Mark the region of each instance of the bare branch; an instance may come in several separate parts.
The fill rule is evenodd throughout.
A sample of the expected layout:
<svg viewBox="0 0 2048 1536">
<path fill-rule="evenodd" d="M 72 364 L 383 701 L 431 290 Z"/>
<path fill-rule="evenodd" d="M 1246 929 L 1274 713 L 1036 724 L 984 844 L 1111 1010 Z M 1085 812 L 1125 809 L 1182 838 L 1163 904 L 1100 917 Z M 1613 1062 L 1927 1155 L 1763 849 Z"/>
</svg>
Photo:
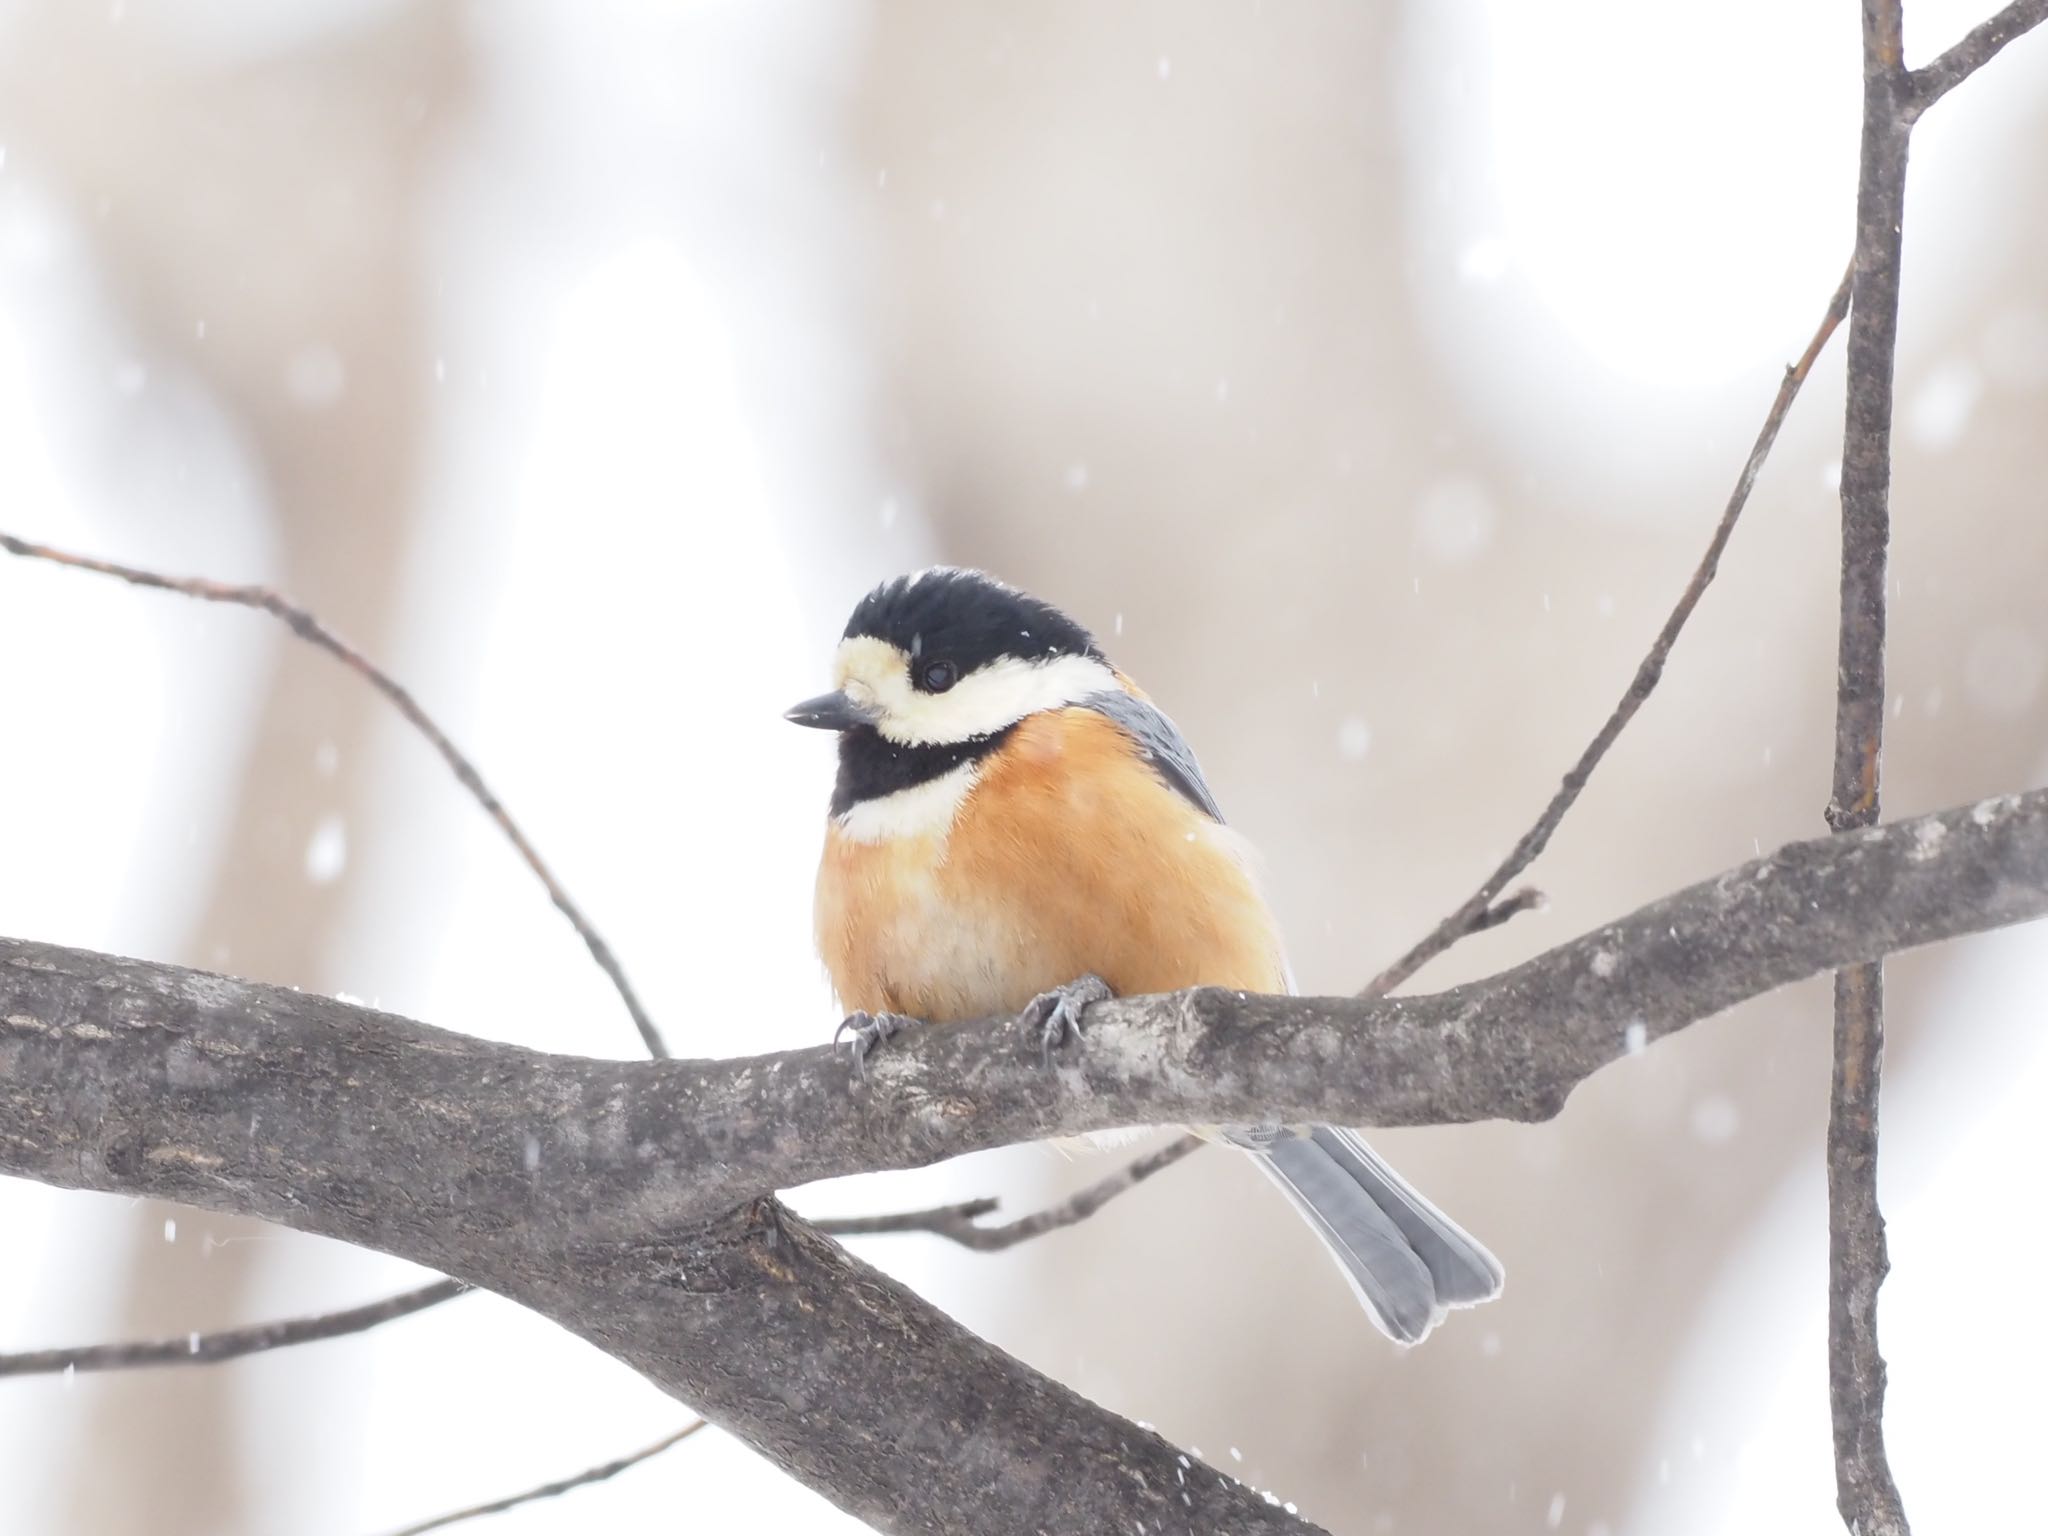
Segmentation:
<svg viewBox="0 0 2048 1536">
<path fill-rule="evenodd" d="M 1109 1201 L 1204 1146 L 1200 1137 L 1183 1134 L 1050 1207 L 1002 1225 L 980 1226 L 976 1218 L 992 1213 L 999 1203 L 990 1197 L 927 1210 L 880 1216 L 820 1219 L 811 1223 L 816 1230 L 835 1237 L 927 1231 L 979 1252 L 1000 1251 L 1057 1229 L 1075 1225 L 1096 1213 Z"/>
<path fill-rule="evenodd" d="M 862 1085 L 830 1047 L 734 1061 L 618 1062 L 543 1055 L 281 988 L 14 940 L 0 940 L 0 1172 L 255 1215 L 410 1258 L 534 1308 L 597 1344 L 860 1517 L 887 1530 L 982 1527 L 976 1512 L 996 1506 L 1016 1529 L 1157 1529 L 1166 1516 L 1239 1531 L 1300 1531 L 1301 1523 L 1162 1441 L 1024 1368 L 757 1193 L 843 1172 L 921 1164 L 982 1147 L 1123 1125 L 1295 1120 L 1364 1125 L 1550 1116 L 1583 1077 L 1642 1044 L 1777 986 L 1898 949 L 2048 914 L 2048 790 L 1795 845 L 1680 892 L 1491 979 L 1432 996 L 1379 999 L 1271 997 L 1214 989 L 1096 1004 L 1082 1045 L 1043 1070 L 1036 1036 L 1014 1019 L 909 1031 L 873 1059 Z M 761 1361 L 776 1361 L 776 1391 L 760 1390 Z"/>
<path fill-rule="evenodd" d="M 272 1349 L 322 1341 L 364 1331 L 467 1293 L 472 1288 L 459 1281 L 444 1279 L 358 1307 L 212 1332 L 195 1332 L 176 1338 L 0 1353 L 0 1378 L 151 1367 L 216 1364 Z M 1001 1251 L 1038 1235 L 1082 1222 L 1117 1196 L 1203 1146 L 1199 1137 L 1184 1135 L 1122 1167 L 1056 1205 L 1008 1223 L 985 1227 L 977 1220 L 998 1210 L 999 1202 L 990 1196 L 926 1210 L 859 1217 L 825 1218 L 811 1223 L 817 1231 L 835 1237 L 923 1232 L 944 1237 L 976 1251 Z"/>
<path fill-rule="evenodd" d="M 912 1211 L 864 1216 L 812 1218 L 809 1223 L 817 1232 L 834 1237 L 927 1233 L 950 1236 L 961 1230 L 972 1230 L 977 1219 L 998 1210 L 1001 1201 L 993 1197 L 978 1197 L 964 1202 Z"/>
<path fill-rule="evenodd" d="M 1863 10 L 1864 97 L 1842 480 L 1842 538 L 1835 753 L 1828 825 L 1845 835 L 1878 823 L 1885 694 L 1886 571 L 1890 521 L 1891 433 L 1911 87 L 1904 65 L 1900 0 L 1867 0 Z M 1834 989 L 1833 1065 L 1826 1147 L 1829 1202 L 1829 1380 L 1839 1514 L 1857 1536 L 1908 1536 L 1908 1523 L 1884 1447 L 1882 1422 L 1886 1372 L 1877 1337 L 1877 1299 L 1888 1262 L 1876 1184 L 1884 1021 L 1882 964 L 1874 960 L 1838 971 Z"/>
<path fill-rule="evenodd" d="M 1903 120 L 1908 125 L 2003 50 L 2006 46 L 2048 19 L 2048 0 L 2014 0 L 1995 15 L 1969 32 L 1963 39 L 1921 69 L 1911 73 L 1903 107 Z"/>
<path fill-rule="evenodd" d="M 610 947 L 564 889 L 528 838 L 470 761 L 423 708 L 409 690 L 302 607 L 272 589 L 254 585 L 233 585 L 195 577 L 176 577 L 56 549 L 0 532 L 0 552 L 110 577 L 138 587 L 176 593 L 207 602 L 243 607 L 271 614 L 301 639 L 334 657 L 382 694 L 434 749 L 468 793 L 483 808 L 545 888 L 554 905 L 572 925 L 621 998 L 649 1054 L 660 1059 L 671 1055 L 662 1035 L 640 1001 Z"/>
<path fill-rule="evenodd" d="M 1000 1357 L 752 1193 L 830 1172 L 921 1163 L 977 1146 L 1123 1123 L 1294 1114 L 1364 1124 L 1555 1114 L 1572 1086 L 1616 1055 L 1782 982 L 1839 965 L 1830 1130 L 1831 1368 L 1842 1514 L 1865 1535 L 1907 1531 L 1883 1449 L 1875 1303 L 1886 1260 L 1874 1188 L 1884 952 L 2048 911 L 2048 804 L 2039 793 L 1878 830 L 1892 365 L 1907 132 L 1912 120 L 2048 14 L 2048 0 L 2017 0 L 1916 74 L 1903 70 L 1898 0 L 1865 0 L 1866 110 L 1844 470 L 1843 614 L 1832 851 L 1806 843 L 1693 888 L 1486 983 L 1400 1002 L 1259 998 L 1209 991 L 1107 1003 L 1091 1014 L 1089 1046 L 1051 1074 L 1036 1072 L 1011 1020 L 919 1034 L 885 1056 L 869 1085 L 849 1088 L 828 1053 L 624 1069 L 490 1048 L 387 1018 L 213 978 L 0 940 L 0 1166 L 54 1182 L 144 1192 L 242 1211 L 436 1262 L 535 1306 L 713 1412 L 798 1476 L 887 1528 L 931 1527 L 994 1504 L 1028 1527 L 1139 1529 L 1201 1496 L 1203 1522 L 1254 1531 L 1305 1528 L 1167 1446 Z M 1793 400 L 1848 304 L 1847 278 L 1804 356 L 1788 373 L 1702 562 L 1618 705 L 1536 823 L 1473 896 L 1365 991 L 1378 1000 L 1451 945 L 1535 905 L 1535 892 L 1500 893 L 1541 851 L 1650 692 L 1715 570 Z M 300 607 L 268 589 L 173 578 L 0 537 L 5 551 L 269 614 L 370 681 L 421 732 L 519 851 L 616 986 L 652 1054 L 668 1052 L 614 957 L 471 766 L 407 691 Z M 0 1374 L 220 1359 L 353 1331 L 460 1295 L 469 1282 L 451 1278 L 348 1311 L 172 1340 L 0 1356 Z M 1056 1206 L 1001 1226 L 980 1226 L 995 1201 L 826 1224 L 844 1233 L 924 1231 L 989 1251 L 1074 1223 L 1201 1144 L 1185 1135 Z M 543 1487 L 406 1528 L 411 1536 L 609 1478 L 701 1430 L 701 1419 L 643 1451 Z M 747 1367 L 760 1357 L 796 1362 L 787 1399 L 763 1403 Z M 240 1133 L 226 1123 L 266 1094 L 306 1119 Z M 380 1142 L 376 1147 L 345 1122 L 366 1103 Z M 1101 1473 L 1046 1487 L 1047 1463 Z M 851 1377 L 841 1356 L 850 1339 L 872 1350 Z"/>
<path fill-rule="evenodd" d="M 265 587 L 227 585 L 199 578 L 177 578 L 38 545 L 0 532 L 0 551 L 112 577 L 134 585 L 267 612 L 285 624 L 294 635 L 337 658 L 384 696 L 439 754 L 459 782 L 492 819 L 582 939 L 592 957 L 614 986 L 649 1053 L 657 1059 L 670 1055 L 664 1039 L 640 1001 L 611 948 L 571 898 L 479 772 L 408 690 L 301 606 Z M 361 1332 L 460 1295 L 470 1288 L 460 1281 L 442 1280 L 358 1308 L 207 1333 L 190 1333 L 182 1339 L 120 1343 L 0 1355 L 0 1376 L 216 1363 L 258 1352 Z M 415 1529 L 427 1529 L 611 1476 L 650 1451 L 611 1468 L 495 1506 L 451 1516 Z"/>
<path fill-rule="evenodd" d="M 539 1486 L 524 1492 L 472 1506 L 405 1527 L 391 1536 L 418 1536 L 472 1519 L 504 1512 L 521 1505 L 557 1496 L 588 1485 L 607 1480 L 666 1451 L 707 1427 L 707 1420 L 697 1419 L 656 1442 L 628 1455 L 591 1468 L 574 1476 Z"/>
<path fill-rule="evenodd" d="M 327 1340 L 363 1331 L 465 1294 L 472 1288 L 460 1282 L 444 1279 L 358 1307 L 212 1332 L 195 1332 L 176 1338 L 60 1348 L 0 1354 L 0 1378 L 152 1367 L 214 1364 L 273 1349 Z M 1114 1198 L 1203 1146 L 1201 1138 L 1185 1135 L 1136 1159 L 1056 1205 L 1007 1223 L 985 1227 L 977 1220 L 998 1210 L 999 1200 L 986 1197 L 920 1211 L 820 1219 L 811 1225 L 831 1237 L 925 1233 L 940 1236 L 977 1251 L 994 1252 L 1087 1219 Z"/>
<path fill-rule="evenodd" d="M 1848 311 L 1853 268 L 1844 275 L 1804 353 L 1787 370 L 1703 557 L 1614 710 L 1575 763 L 1540 816 L 1478 889 L 1421 941 L 1372 980 L 1358 995 L 1371 998 L 1389 994 L 1432 960 L 1463 939 L 1497 925 L 1542 899 L 1535 892 L 1524 892 L 1496 906 L 1496 899 L 1541 853 L 1590 780 L 1590 776 L 1658 684 L 1677 639 L 1707 589 L 1791 407 L 1814 364 Z"/>
<path fill-rule="evenodd" d="M 1905 822 L 1793 844 L 1664 898 L 1496 976 L 1433 995 L 1379 999 L 1280 997 L 1216 989 L 1106 1000 L 1087 1011 L 1088 1042 L 1042 1069 L 1035 1037 L 1012 1018 L 906 1031 L 873 1057 L 862 1081 L 829 1046 L 748 1058 L 661 1063 L 554 1056 L 448 1033 L 354 1005 L 285 989 L 17 940 L 0 940 L 0 1170 L 261 1215 L 382 1248 L 473 1280 L 437 1257 L 501 1241 L 508 1222 L 529 1242 L 633 1235 L 703 1220 L 767 1190 L 860 1171 L 923 1165 L 972 1150 L 1130 1125 L 1294 1121 L 1378 1126 L 1549 1117 L 1576 1083 L 1629 1049 L 1780 986 L 1902 949 L 2048 914 L 2048 789 Z"/>
<path fill-rule="evenodd" d="M 103 1371 L 143 1367 L 213 1364 L 281 1347 L 321 1341 L 360 1332 L 460 1296 L 472 1289 L 461 1281 L 443 1279 L 354 1308 L 162 1340 L 116 1343 L 0 1354 L 0 1377 Z"/>
<path fill-rule="evenodd" d="M 298 637 L 334 656 L 376 688 L 435 749 L 463 787 L 490 816 L 585 943 L 590 954 L 615 987 L 650 1054 L 659 1059 L 669 1054 L 663 1037 L 643 1007 L 612 950 L 558 882 L 538 852 L 471 763 L 408 690 L 300 606 L 268 589 L 173 577 L 55 550 L 0 533 L 0 549 L 17 556 L 42 560 L 204 600 L 260 609 L 279 619 Z M 208 1333 L 189 1333 L 184 1339 L 110 1344 L 0 1355 L 0 1376 L 119 1369 L 168 1364 L 212 1364 L 257 1352 L 361 1332 L 463 1294 L 469 1286 L 445 1279 L 354 1309 Z M 648 1452 L 605 1470 L 495 1506 L 448 1517 L 415 1529 L 427 1529 L 608 1477 Z"/>
</svg>

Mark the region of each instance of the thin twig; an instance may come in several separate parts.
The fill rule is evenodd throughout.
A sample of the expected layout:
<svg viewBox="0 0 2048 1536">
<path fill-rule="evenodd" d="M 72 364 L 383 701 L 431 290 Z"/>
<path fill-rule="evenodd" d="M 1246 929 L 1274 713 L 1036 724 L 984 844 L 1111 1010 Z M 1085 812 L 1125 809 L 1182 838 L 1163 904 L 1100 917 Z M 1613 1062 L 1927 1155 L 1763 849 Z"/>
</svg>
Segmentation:
<svg viewBox="0 0 2048 1536">
<path fill-rule="evenodd" d="M 1878 822 L 1885 693 L 1886 580 L 1893 398 L 1909 124 L 1904 110 L 1912 89 L 1904 64 L 1900 0 L 1865 0 L 1862 37 L 1864 100 L 1859 174 L 1853 316 L 1850 321 L 1842 481 L 1842 537 L 1836 726 L 1832 792 L 1825 819 L 1838 834 L 1864 830 Z M 1829 1205 L 1829 1376 L 1838 1512 L 1854 1536 L 1908 1536 L 1908 1519 L 1885 1452 L 1882 1424 L 1886 1369 L 1877 1338 L 1877 1299 L 1888 1262 L 1876 1182 L 1884 1023 L 1882 966 L 1873 961 L 1836 972 L 1834 994 L 1833 1064 L 1826 1152 Z"/>
<path fill-rule="evenodd" d="M 664 1039 L 638 999 L 610 947 L 562 887 L 528 838 L 470 761 L 406 688 L 307 610 L 270 588 L 172 576 L 61 550 L 0 532 L 0 551 L 117 579 L 132 585 L 265 612 L 286 625 L 296 636 L 333 656 L 382 694 L 437 752 L 459 782 L 493 820 L 588 947 L 592 957 L 612 982 L 650 1054 L 660 1059 L 670 1055 Z M 0 1376 L 122 1369 L 141 1366 L 213 1364 L 272 1349 L 345 1336 L 447 1301 L 469 1288 L 457 1280 L 440 1280 L 361 1307 L 164 1340 L 136 1341 L 0 1355 Z"/>
<path fill-rule="evenodd" d="M 995 1252 L 1087 1219 L 1111 1200 L 1199 1149 L 1205 1143 L 1193 1134 L 1182 1134 L 1057 1204 L 1005 1224 L 982 1227 L 976 1219 L 997 1209 L 997 1200 L 986 1198 L 925 1210 L 873 1217 L 831 1218 L 811 1222 L 817 1230 L 835 1236 L 922 1232 L 942 1236 L 974 1251 Z"/>
<path fill-rule="evenodd" d="M 149 1367 L 216 1364 L 263 1351 L 346 1336 L 453 1299 L 472 1288 L 462 1282 L 444 1279 L 355 1308 L 173 1338 L 0 1354 L 0 1378 Z M 990 1196 L 926 1210 L 859 1217 L 827 1218 L 812 1223 L 820 1231 L 837 1237 L 922 1232 L 940 1236 L 977 1251 L 1000 1251 L 1037 1236 L 1087 1219 L 1111 1200 L 1201 1147 L 1200 1138 L 1182 1135 L 1056 1205 L 1003 1225 L 980 1226 L 977 1219 L 994 1213 L 1000 1202 Z"/>
<path fill-rule="evenodd" d="M 630 1454 L 587 1470 L 574 1476 L 536 1487 L 527 1491 L 438 1516 L 393 1532 L 391 1536 L 418 1536 L 468 1520 L 502 1512 L 524 1504 L 552 1497 L 611 1478 L 670 1449 L 705 1428 L 708 1421 L 697 1419 L 659 1441 Z"/>
<path fill-rule="evenodd" d="M 980 1197 L 965 1202 L 913 1211 L 866 1216 L 807 1218 L 815 1230 L 834 1237 L 927 1233 L 951 1237 L 959 1230 L 974 1230 L 973 1224 L 980 1217 L 993 1213 L 1001 1203 L 995 1197 Z"/>
<path fill-rule="evenodd" d="M 138 1367 L 212 1364 L 275 1348 L 319 1341 L 363 1331 L 464 1294 L 470 1286 L 445 1279 L 356 1308 L 177 1338 L 0 1354 L 0 1377 L 124 1369 Z M 998 1209 L 999 1201 L 991 1196 L 919 1211 L 820 1219 L 811 1225 L 834 1237 L 923 1233 L 944 1237 L 974 1251 L 997 1252 L 1048 1232 L 1082 1222 L 1115 1198 L 1203 1146 L 1194 1135 L 1182 1135 L 1055 1205 L 1008 1223 L 984 1227 L 977 1222 Z"/>
<path fill-rule="evenodd" d="M 1848 310 L 1853 269 L 1844 275 L 1805 351 L 1787 371 L 1701 561 L 1614 710 L 1566 776 L 1540 817 L 1481 886 L 1417 945 L 1373 979 L 1359 996 L 1381 997 L 1404 983 L 1426 964 L 1463 939 L 1495 926 L 1541 899 L 1527 891 L 1495 904 L 1503 889 L 1540 855 L 1610 748 L 1658 684 L 1677 639 L 1716 573 L 1722 556 L 1800 388 Z"/>
<path fill-rule="evenodd" d="M 445 1279 L 356 1308 L 177 1338 L 0 1354 L 0 1377 L 166 1366 L 215 1364 L 266 1350 L 329 1339 L 363 1331 L 461 1295 L 472 1288 L 461 1282 Z M 929 1232 L 976 1251 L 995 1252 L 1087 1219 L 1110 1201 L 1203 1146 L 1199 1137 L 1183 1134 L 1057 1204 L 1008 1223 L 983 1227 L 978 1220 L 997 1211 L 1000 1202 L 991 1196 L 919 1211 L 821 1219 L 811 1223 L 818 1231 L 837 1237 Z"/>
<path fill-rule="evenodd" d="M 276 618 L 302 639 L 333 656 L 380 692 L 433 747 L 465 789 L 496 823 L 581 938 L 618 993 L 649 1053 L 658 1059 L 671 1055 L 662 1035 L 642 1005 L 610 947 L 557 880 L 531 842 L 470 762 L 406 688 L 305 609 L 271 588 L 255 585 L 233 585 L 195 577 L 176 577 L 60 550 L 0 532 L 0 552 L 111 577 L 142 588 L 172 592 L 204 601 L 260 610 Z"/>
<path fill-rule="evenodd" d="M 107 1344 L 0 1354 L 0 1377 L 103 1371 L 162 1365 L 212 1364 L 280 1347 L 320 1341 L 359 1332 L 463 1295 L 472 1288 L 460 1281 L 444 1279 L 355 1308 L 169 1339 Z"/>
<path fill-rule="evenodd" d="M 1907 126 L 2011 43 L 2048 18 L 2048 0 L 2014 0 L 2011 4 L 1966 34 L 1964 38 L 1922 68 L 1910 74 L 1902 119 Z"/>
</svg>

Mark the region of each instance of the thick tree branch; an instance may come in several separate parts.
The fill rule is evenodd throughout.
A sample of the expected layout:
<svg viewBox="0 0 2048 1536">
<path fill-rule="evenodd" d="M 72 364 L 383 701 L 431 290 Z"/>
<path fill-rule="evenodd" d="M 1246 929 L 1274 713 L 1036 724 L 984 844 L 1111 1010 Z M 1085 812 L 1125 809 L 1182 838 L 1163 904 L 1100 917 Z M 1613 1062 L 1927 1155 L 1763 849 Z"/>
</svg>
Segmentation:
<svg viewBox="0 0 2048 1536">
<path fill-rule="evenodd" d="M 873 1057 L 863 1083 L 830 1047 L 719 1061 L 626 1062 L 551 1055 L 457 1035 L 336 1000 L 154 964 L 0 939 L 0 1171 L 250 1213 L 434 1263 L 517 1231 L 521 1243 L 623 1239 L 711 1217 L 765 1190 L 859 1171 L 916 1166 L 974 1150 L 1134 1124 L 1312 1121 L 1374 1126 L 1548 1117 L 1577 1082 L 1631 1048 L 1788 983 L 1903 949 L 2048 913 L 2048 789 L 1883 827 L 1794 844 L 1669 896 L 1499 975 L 1434 995 L 1380 999 L 1276 997 L 1214 989 L 1108 1001 L 1088 1010 L 1086 1045 L 1041 1068 L 1035 1038 L 1009 1018 L 906 1032 Z"/>
<path fill-rule="evenodd" d="M 1290 1516 L 989 1347 L 757 1194 L 830 1174 L 917 1164 L 981 1147 L 1128 1124 L 1296 1119 L 1367 1125 L 1554 1115 L 1573 1084 L 1632 1048 L 1777 986 L 1890 951 L 2048 914 L 2048 790 L 1801 844 L 1689 888 L 1499 976 L 1434 996 L 1377 1000 L 1265 997 L 1211 989 L 1104 1003 L 1089 1011 L 1086 1044 L 1044 1072 L 1034 1038 L 1009 1020 L 910 1032 L 877 1055 L 862 1086 L 829 1047 L 734 1061 L 611 1062 L 535 1054 L 293 991 L 18 941 L 0 941 L 0 1172 L 241 1212 L 406 1256 L 534 1307 L 624 1360 L 840 1504 L 887 1530 L 968 1527 L 993 1502 L 1021 1529 L 1153 1529 L 1167 1515 L 1245 1531 L 1301 1529 Z"/>
<path fill-rule="evenodd" d="M 644 1008 L 610 946 L 576 904 L 477 769 L 405 687 L 308 610 L 269 587 L 227 584 L 204 578 L 172 576 L 40 545 L 0 531 L 0 552 L 112 578 L 140 588 L 170 592 L 207 602 L 254 609 L 276 618 L 298 638 L 334 657 L 384 697 L 433 748 L 461 785 L 494 822 L 579 936 L 622 1000 L 650 1056 L 666 1058 L 670 1053 L 660 1031 Z"/>
<path fill-rule="evenodd" d="M 1786 373 L 1703 556 L 1618 703 L 1568 773 L 1540 816 L 1472 895 L 1403 956 L 1376 976 L 1358 995 L 1377 998 L 1393 991 L 1429 962 L 1465 938 L 1490 929 L 1541 901 L 1540 894 L 1527 890 L 1501 901 L 1504 889 L 1541 854 L 1612 745 L 1654 691 L 1682 630 L 1716 575 L 1720 561 L 1799 390 L 1848 310 L 1853 267 L 1842 279 L 1805 351 Z"/>
<path fill-rule="evenodd" d="M 1903 105 L 1904 121 L 1909 124 L 2002 51 L 2006 46 L 2048 19 L 2048 0 L 2016 0 L 1969 32 L 1963 39 L 1909 77 L 1909 90 Z"/>
</svg>

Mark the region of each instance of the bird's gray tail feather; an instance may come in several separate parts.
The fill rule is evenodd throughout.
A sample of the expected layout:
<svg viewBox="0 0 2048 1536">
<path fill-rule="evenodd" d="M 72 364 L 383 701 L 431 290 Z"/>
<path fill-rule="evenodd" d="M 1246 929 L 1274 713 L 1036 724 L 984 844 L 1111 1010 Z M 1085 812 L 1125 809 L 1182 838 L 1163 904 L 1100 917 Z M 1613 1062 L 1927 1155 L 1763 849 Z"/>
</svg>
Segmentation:
<svg viewBox="0 0 2048 1536">
<path fill-rule="evenodd" d="M 1405 1182 L 1354 1131 L 1318 1125 L 1305 1131 L 1283 1130 L 1274 1138 L 1260 1137 L 1251 1153 L 1321 1236 L 1375 1323 L 1392 1339 L 1404 1344 L 1419 1343 L 1449 1308 L 1476 1305 L 1500 1294 L 1505 1276 L 1497 1259 Z"/>
</svg>

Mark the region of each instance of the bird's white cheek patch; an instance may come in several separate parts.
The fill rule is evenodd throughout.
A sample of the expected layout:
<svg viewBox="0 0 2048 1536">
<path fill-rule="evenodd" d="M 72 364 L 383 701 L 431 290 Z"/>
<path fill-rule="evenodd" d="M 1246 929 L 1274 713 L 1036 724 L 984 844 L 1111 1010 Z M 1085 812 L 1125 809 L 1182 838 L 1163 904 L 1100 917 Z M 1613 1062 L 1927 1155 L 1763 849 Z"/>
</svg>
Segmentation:
<svg viewBox="0 0 2048 1536">
<path fill-rule="evenodd" d="M 836 818 L 841 833 L 854 842 L 877 843 L 906 838 L 943 837 L 949 830 L 959 807 L 975 784 L 979 764 L 968 762 L 924 783 L 856 804 Z"/>
</svg>

